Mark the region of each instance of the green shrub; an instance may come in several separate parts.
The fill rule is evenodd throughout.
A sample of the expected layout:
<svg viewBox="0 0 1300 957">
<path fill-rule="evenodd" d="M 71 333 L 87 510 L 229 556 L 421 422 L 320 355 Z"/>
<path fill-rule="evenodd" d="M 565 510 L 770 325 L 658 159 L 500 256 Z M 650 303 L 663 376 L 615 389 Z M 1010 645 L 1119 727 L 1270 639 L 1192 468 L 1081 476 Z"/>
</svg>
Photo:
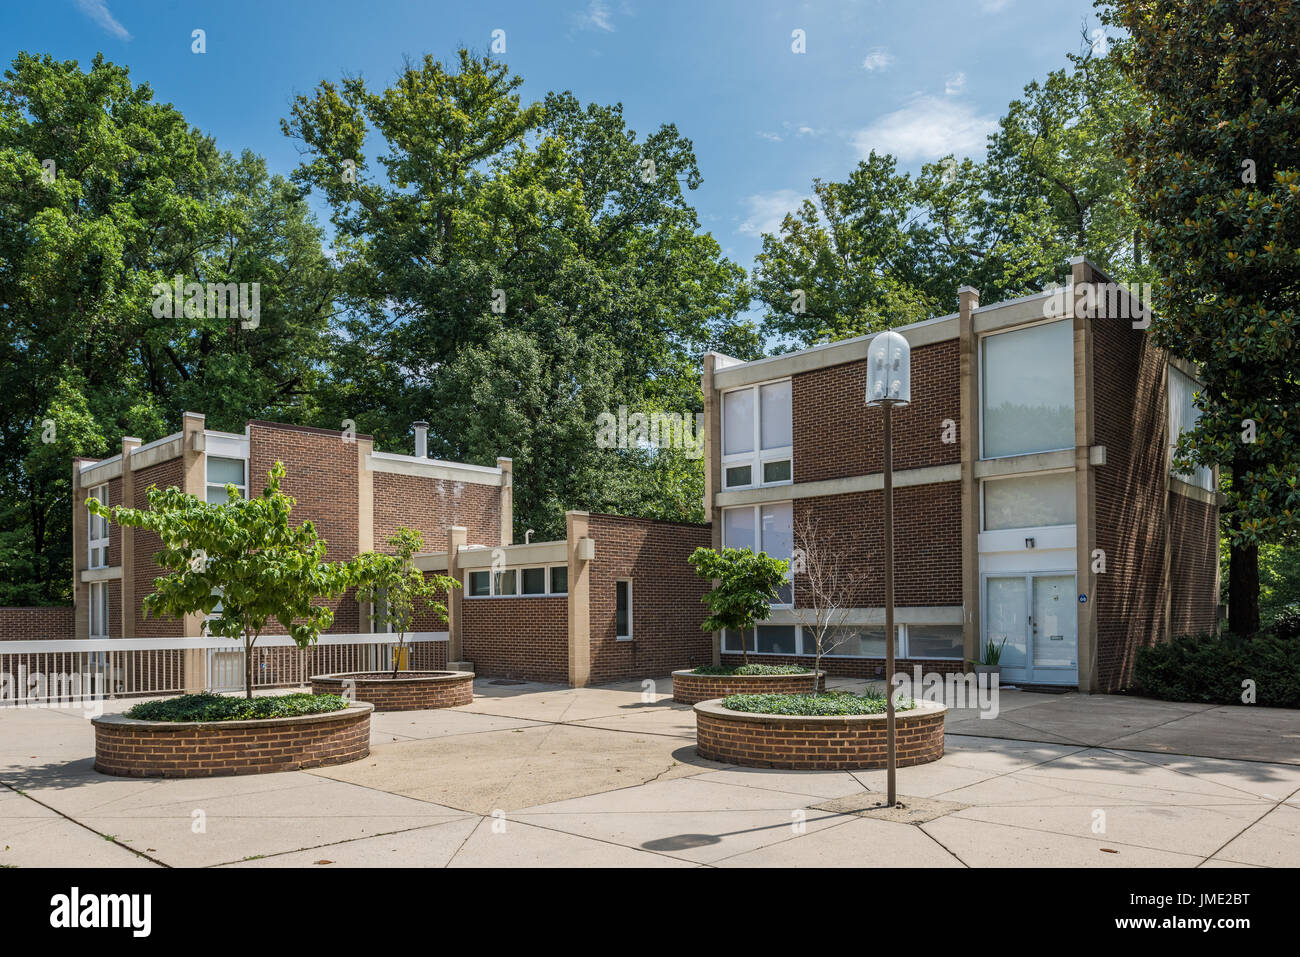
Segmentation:
<svg viewBox="0 0 1300 957">
<path fill-rule="evenodd" d="M 804 666 L 792 665 L 749 664 L 736 666 L 701 666 L 693 670 L 691 674 L 718 676 L 787 675 L 811 674 L 812 669 Z"/>
<path fill-rule="evenodd" d="M 250 698 L 236 698 L 205 692 L 157 701 L 142 702 L 126 710 L 125 716 L 133 719 L 153 721 L 223 721 L 300 716 L 344 710 L 349 704 L 339 695 L 298 693 Z"/>
<path fill-rule="evenodd" d="M 1263 633 L 1247 640 L 1227 633 L 1191 635 L 1140 649 L 1136 657 L 1131 692 L 1167 700 L 1231 704 L 1242 704 L 1243 681 L 1254 681 L 1256 704 L 1274 707 L 1300 708 L 1300 641 L 1283 639 L 1276 634 Z"/>
<path fill-rule="evenodd" d="M 735 711 L 762 714 L 805 716 L 833 716 L 882 714 L 886 709 L 886 697 L 882 694 L 859 695 L 848 692 L 828 692 L 817 694 L 746 694 L 730 695 L 723 699 L 723 707 Z M 905 699 L 896 705 L 896 711 L 912 710 L 916 704 L 910 699 Z"/>
</svg>

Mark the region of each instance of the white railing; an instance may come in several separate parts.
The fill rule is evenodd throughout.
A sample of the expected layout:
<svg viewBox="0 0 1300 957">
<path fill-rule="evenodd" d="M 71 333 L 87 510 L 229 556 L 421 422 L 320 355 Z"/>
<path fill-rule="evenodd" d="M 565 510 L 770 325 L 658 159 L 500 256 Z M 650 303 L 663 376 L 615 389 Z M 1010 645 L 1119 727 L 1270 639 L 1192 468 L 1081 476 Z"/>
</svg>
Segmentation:
<svg viewBox="0 0 1300 957">
<path fill-rule="evenodd" d="M 181 693 L 187 690 L 242 691 L 245 683 L 245 657 L 243 644 L 219 637 L 144 638 L 0 641 L 0 707 L 102 697 L 123 697 Z M 348 671 L 365 671 L 390 669 L 397 636 L 384 633 L 323 634 L 315 645 L 300 650 L 287 635 L 260 636 L 251 652 L 254 689 L 305 687 L 312 675 Z M 448 632 L 417 632 L 407 634 L 408 668 L 432 667 L 438 643 L 447 641 Z"/>
</svg>

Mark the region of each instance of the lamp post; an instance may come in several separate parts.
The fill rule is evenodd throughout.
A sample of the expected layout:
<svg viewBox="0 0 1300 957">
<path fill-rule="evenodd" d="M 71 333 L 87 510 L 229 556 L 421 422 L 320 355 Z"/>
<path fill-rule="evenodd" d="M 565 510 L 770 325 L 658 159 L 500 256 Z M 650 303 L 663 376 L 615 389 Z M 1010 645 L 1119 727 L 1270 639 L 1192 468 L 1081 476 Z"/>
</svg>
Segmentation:
<svg viewBox="0 0 1300 957">
<path fill-rule="evenodd" d="M 866 386 L 866 403 L 868 407 L 881 407 L 883 415 L 883 469 L 885 572 L 885 616 L 887 748 L 887 807 L 896 804 L 896 722 L 893 689 L 895 659 L 893 565 L 894 551 L 893 545 L 892 428 L 891 413 L 895 406 L 907 406 L 910 402 L 910 348 L 905 338 L 897 332 L 885 331 L 875 336 L 869 344 Z"/>
</svg>

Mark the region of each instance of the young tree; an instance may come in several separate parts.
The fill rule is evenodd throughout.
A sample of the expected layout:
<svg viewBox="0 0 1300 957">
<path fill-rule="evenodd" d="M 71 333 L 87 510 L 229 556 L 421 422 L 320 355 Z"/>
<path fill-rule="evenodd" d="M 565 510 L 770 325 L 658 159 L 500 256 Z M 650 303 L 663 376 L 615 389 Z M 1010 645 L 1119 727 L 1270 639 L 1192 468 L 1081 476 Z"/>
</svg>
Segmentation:
<svg viewBox="0 0 1300 957">
<path fill-rule="evenodd" d="M 853 634 L 844 628 L 849 612 L 854 607 L 856 594 L 866 576 L 854 572 L 845 555 L 836 549 L 820 531 L 819 522 L 810 516 L 796 520 L 793 527 L 794 551 L 792 566 L 795 577 L 795 597 L 793 613 L 802 626 L 805 635 L 812 634 L 815 642 L 815 673 L 819 672 L 822 657 L 850 639 Z"/>
<path fill-rule="evenodd" d="M 279 489 L 285 469 L 278 461 L 270 471 L 268 484 L 259 497 L 245 500 L 231 484 L 227 486 L 228 502 L 214 505 L 174 487 L 148 490 L 149 510 L 105 506 L 88 499 L 88 510 L 120 524 L 154 531 L 164 544 L 154 561 L 171 573 L 154 581 L 155 591 L 143 600 L 145 613 L 179 618 L 191 614 L 216 615 L 206 620 L 209 633 L 244 642 L 246 698 L 252 698 L 252 649 L 270 621 L 279 622 L 300 649 L 310 646 L 333 621 L 333 611 L 313 601 L 342 594 L 353 581 L 352 563 L 326 563 L 326 543 L 318 538 L 312 521 L 292 526 L 289 518 L 296 500 Z"/>
<path fill-rule="evenodd" d="M 741 637 L 743 662 L 747 665 L 747 633 L 758 623 L 770 617 L 771 604 L 778 600 L 779 589 L 787 583 L 789 562 L 747 549 L 724 548 L 720 552 L 702 546 L 693 552 L 689 559 L 699 577 L 718 582 L 702 599 L 710 611 L 701 628 L 708 632 L 736 629 Z"/>
<path fill-rule="evenodd" d="M 450 594 L 450 589 L 459 587 L 459 582 L 452 577 L 436 574 L 427 575 L 415 566 L 414 555 L 423 548 L 423 536 L 417 531 L 402 526 L 388 541 L 392 554 L 365 552 L 357 557 L 354 566 L 357 600 L 374 603 L 382 609 L 376 618 L 399 633 L 399 654 L 394 657 L 393 678 L 397 675 L 407 632 L 411 630 L 417 607 L 422 606 L 443 621 L 447 621 L 447 607 L 438 597 L 440 593 Z"/>
<path fill-rule="evenodd" d="M 1263 543 L 1282 541 L 1300 529 L 1300 379 L 1295 358 L 1300 328 L 1300 135 L 1300 4 L 1275 0 L 1118 0 L 1108 17 L 1128 34 L 1117 45 L 1124 71 L 1152 102 L 1151 121 L 1128 125 L 1122 143 L 1158 282 L 1152 331 L 1161 346 L 1197 364 L 1204 387 L 1196 396 L 1201 418 L 1179 443 L 1179 465 L 1226 465 L 1224 517 L 1230 541 L 1228 603 L 1229 629 L 1239 635 L 1253 635 L 1260 627 L 1258 550 Z"/>
</svg>

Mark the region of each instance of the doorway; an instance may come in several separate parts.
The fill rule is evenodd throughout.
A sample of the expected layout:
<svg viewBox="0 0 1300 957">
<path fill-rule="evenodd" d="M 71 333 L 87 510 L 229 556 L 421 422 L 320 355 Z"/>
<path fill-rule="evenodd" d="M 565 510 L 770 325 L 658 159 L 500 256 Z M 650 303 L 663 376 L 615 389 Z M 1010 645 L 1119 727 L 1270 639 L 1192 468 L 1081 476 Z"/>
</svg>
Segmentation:
<svg viewBox="0 0 1300 957">
<path fill-rule="evenodd" d="M 1078 680 L 1077 650 L 1078 644 L 1075 575 L 1071 573 L 1027 573 L 985 575 L 983 640 L 980 653 L 990 639 L 996 644 L 1004 643 L 1000 660 L 1003 681 L 1011 683 L 1076 685 Z"/>
</svg>

